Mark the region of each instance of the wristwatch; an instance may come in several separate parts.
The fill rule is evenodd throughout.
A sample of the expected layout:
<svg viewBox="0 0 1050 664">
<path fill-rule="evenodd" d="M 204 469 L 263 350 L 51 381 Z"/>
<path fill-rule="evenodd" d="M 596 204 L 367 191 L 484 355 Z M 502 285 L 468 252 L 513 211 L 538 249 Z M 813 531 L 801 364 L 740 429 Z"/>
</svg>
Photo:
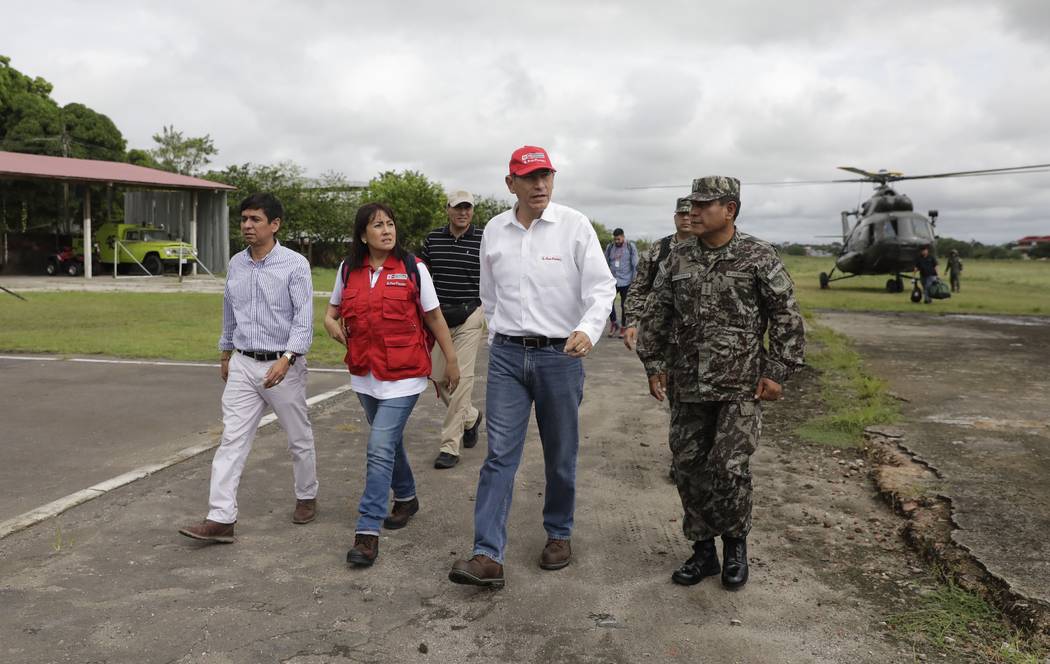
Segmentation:
<svg viewBox="0 0 1050 664">
<path fill-rule="evenodd" d="M 290 365 L 294 365 L 299 355 L 290 351 L 286 351 L 283 355 L 284 358 L 288 360 Z"/>
</svg>

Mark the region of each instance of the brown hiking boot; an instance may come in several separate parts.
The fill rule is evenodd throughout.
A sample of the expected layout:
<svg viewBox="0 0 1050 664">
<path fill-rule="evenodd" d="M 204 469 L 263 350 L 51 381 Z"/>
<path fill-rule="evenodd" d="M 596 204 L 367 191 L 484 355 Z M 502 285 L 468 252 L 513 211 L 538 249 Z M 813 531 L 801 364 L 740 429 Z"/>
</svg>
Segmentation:
<svg viewBox="0 0 1050 664">
<path fill-rule="evenodd" d="M 363 534 L 357 533 L 355 537 L 353 548 L 348 551 L 347 558 L 347 562 L 351 565 L 357 567 L 367 567 L 372 565 L 378 556 L 378 535 Z"/>
<path fill-rule="evenodd" d="M 198 540 L 216 543 L 234 543 L 234 529 L 235 523 L 226 524 L 206 519 L 198 525 L 190 526 L 179 529 L 179 533 L 190 538 Z"/>
<path fill-rule="evenodd" d="M 541 555 L 540 564 L 541 568 L 547 570 L 556 570 L 561 569 L 568 565 L 571 559 L 571 548 L 570 541 L 550 538 L 548 541 Z"/>
<path fill-rule="evenodd" d="M 393 507 L 390 514 L 384 521 L 383 526 L 387 529 L 399 529 L 404 527 L 413 515 L 419 511 L 419 503 L 417 498 L 415 497 L 406 501 L 394 501 Z"/>
<path fill-rule="evenodd" d="M 317 500 L 316 499 L 297 499 L 292 518 L 293 524 L 305 524 L 311 522 L 316 518 L 317 508 Z"/>
<path fill-rule="evenodd" d="M 505 583 L 502 565 L 487 556 L 479 554 L 468 560 L 458 560 L 453 566 L 449 574 L 449 580 L 454 583 L 494 588 L 503 588 Z"/>
</svg>

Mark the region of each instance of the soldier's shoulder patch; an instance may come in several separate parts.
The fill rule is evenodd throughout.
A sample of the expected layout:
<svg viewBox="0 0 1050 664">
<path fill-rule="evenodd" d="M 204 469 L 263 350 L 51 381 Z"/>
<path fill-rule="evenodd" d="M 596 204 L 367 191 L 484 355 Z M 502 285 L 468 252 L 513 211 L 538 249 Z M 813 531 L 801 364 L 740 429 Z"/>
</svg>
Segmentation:
<svg viewBox="0 0 1050 664">
<path fill-rule="evenodd" d="M 778 261 L 772 268 L 762 275 L 762 279 L 775 294 L 779 295 L 784 293 L 792 288 L 793 283 L 783 264 Z"/>
</svg>

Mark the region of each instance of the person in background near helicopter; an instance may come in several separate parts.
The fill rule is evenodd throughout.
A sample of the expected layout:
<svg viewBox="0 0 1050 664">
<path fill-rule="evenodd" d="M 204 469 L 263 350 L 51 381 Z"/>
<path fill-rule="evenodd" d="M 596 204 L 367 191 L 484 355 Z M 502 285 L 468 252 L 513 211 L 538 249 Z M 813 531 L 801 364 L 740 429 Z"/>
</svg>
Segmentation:
<svg viewBox="0 0 1050 664">
<path fill-rule="evenodd" d="M 923 293 L 923 302 L 929 304 L 932 300 L 930 294 L 930 288 L 934 281 L 938 279 L 938 275 L 937 268 L 938 262 L 936 258 L 930 254 L 929 246 L 922 246 L 919 257 L 914 268 L 914 272 L 918 273 L 921 280 Z"/>
<path fill-rule="evenodd" d="M 950 280 L 951 292 L 960 292 L 960 277 L 963 267 L 962 263 L 957 250 L 953 249 L 950 253 L 947 264 L 946 270 Z"/>
</svg>

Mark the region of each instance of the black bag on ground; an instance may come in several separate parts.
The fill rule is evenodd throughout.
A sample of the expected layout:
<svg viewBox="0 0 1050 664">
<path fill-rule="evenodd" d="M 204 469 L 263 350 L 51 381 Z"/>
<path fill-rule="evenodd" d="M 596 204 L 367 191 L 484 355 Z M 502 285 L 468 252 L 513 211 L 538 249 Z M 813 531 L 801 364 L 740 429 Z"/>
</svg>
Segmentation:
<svg viewBox="0 0 1050 664">
<path fill-rule="evenodd" d="M 939 279 L 935 279 L 929 286 L 929 296 L 933 299 L 947 299 L 951 297 L 951 293 L 949 285 Z"/>
<path fill-rule="evenodd" d="M 441 311 L 449 328 L 456 327 L 463 324 L 478 307 L 480 303 L 476 302 L 441 304 Z"/>
</svg>

